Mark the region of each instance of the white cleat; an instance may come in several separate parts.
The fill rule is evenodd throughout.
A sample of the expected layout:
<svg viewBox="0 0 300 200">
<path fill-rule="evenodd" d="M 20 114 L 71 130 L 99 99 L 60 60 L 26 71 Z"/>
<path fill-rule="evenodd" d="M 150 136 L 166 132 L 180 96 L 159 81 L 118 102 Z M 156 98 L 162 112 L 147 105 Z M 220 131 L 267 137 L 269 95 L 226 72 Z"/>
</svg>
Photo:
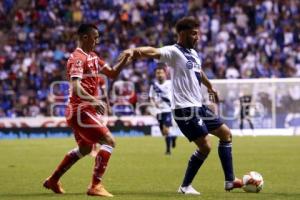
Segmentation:
<svg viewBox="0 0 300 200">
<path fill-rule="evenodd" d="M 200 192 L 197 191 L 190 185 L 185 187 L 180 186 L 178 190 L 178 193 L 180 193 L 188 195 L 200 195 Z"/>
</svg>

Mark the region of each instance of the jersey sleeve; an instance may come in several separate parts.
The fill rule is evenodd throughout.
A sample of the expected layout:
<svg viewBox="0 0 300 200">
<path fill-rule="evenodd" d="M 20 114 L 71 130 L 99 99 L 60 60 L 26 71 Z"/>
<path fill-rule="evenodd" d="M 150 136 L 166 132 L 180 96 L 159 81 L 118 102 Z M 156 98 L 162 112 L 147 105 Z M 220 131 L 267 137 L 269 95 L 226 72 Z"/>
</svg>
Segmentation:
<svg viewBox="0 0 300 200">
<path fill-rule="evenodd" d="M 84 65 L 84 61 L 83 59 L 79 57 L 75 57 L 70 64 L 70 78 L 75 78 L 73 77 L 81 78 L 83 77 Z"/>
<path fill-rule="evenodd" d="M 174 49 L 173 46 L 165 46 L 163 47 L 162 47 L 158 49 L 160 53 L 160 57 L 159 62 L 166 63 L 171 66 L 172 66 L 172 58 L 174 53 Z"/>
</svg>

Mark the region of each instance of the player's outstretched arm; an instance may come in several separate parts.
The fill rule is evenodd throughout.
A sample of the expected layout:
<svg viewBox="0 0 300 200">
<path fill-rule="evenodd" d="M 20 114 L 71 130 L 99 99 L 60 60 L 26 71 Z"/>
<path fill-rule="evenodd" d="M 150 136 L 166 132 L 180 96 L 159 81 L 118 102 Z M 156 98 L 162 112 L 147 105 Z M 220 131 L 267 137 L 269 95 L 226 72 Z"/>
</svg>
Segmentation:
<svg viewBox="0 0 300 200">
<path fill-rule="evenodd" d="M 129 62 L 129 55 L 125 55 L 125 56 L 120 55 L 116 64 L 112 67 L 111 67 L 106 64 L 102 70 L 101 69 L 101 73 L 105 74 L 108 77 L 112 79 L 118 78 L 117 77 L 125 65 L 126 66 Z"/>
<path fill-rule="evenodd" d="M 138 59 L 149 58 L 160 59 L 160 51 L 156 48 L 148 46 L 144 47 L 139 47 L 125 50 L 121 55 L 121 56 L 126 57 L 131 61 L 131 60 Z"/>
</svg>

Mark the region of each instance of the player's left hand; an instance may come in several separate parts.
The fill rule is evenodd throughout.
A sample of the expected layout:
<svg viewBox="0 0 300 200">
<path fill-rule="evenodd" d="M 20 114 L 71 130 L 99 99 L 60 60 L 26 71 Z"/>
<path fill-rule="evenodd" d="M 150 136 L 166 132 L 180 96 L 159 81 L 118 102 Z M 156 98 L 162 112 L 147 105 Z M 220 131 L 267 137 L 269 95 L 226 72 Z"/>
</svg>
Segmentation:
<svg viewBox="0 0 300 200">
<path fill-rule="evenodd" d="M 209 99 L 210 97 L 210 101 L 211 101 L 218 104 L 219 102 L 219 97 L 217 91 L 213 88 L 209 89 L 208 88 L 208 92 L 210 96 Z"/>
</svg>

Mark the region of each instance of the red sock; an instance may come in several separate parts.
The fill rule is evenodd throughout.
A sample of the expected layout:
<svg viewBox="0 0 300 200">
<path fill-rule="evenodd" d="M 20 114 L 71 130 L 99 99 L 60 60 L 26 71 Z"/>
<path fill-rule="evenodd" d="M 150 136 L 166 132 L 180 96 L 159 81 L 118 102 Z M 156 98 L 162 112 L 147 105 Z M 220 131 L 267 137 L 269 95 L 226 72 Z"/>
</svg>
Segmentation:
<svg viewBox="0 0 300 200">
<path fill-rule="evenodd" d="M 100 150 L 97 155 L 95 159 L 95 164 L 93 176 L 92 183 L 94 185 L 96 185 L 100 183 L 102 179 L 103 174 L 104 174 L 109 160 L 113 149 L 111 146 L 107 145 L 102 145 L 100 148 Z"/>
<path fill-rule="evenodd" d="M 58 181 L 63 174 L 74 164 L 81 158 L 83 157 L 80 153 L 78 148 L 75 148 L 66 154 L 64 158 L 54 172 L 51 177 L 55 180 L 57 180 Z"/>
</svg>

